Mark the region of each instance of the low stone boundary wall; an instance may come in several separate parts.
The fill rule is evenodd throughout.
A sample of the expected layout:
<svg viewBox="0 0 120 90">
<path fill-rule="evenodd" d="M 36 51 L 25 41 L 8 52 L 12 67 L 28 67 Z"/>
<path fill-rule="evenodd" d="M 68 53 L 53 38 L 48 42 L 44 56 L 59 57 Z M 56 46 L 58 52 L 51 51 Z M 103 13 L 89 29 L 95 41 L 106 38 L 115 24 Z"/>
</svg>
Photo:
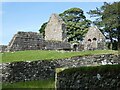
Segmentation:
<svg viewBox="0 0 120 90">
<path fill-rule="evenodd" d="M 70 58 L 63 59 L 51 60 L 46 60 L 30 61 L 25 61 L 17 62 L 5 63 L 0 64 L 0 71 L 2 68 L 2 74 L 0 74 L 1 78 L 2 76 L 2 81 L 5 82 L 11 82 L 11 83 L 15 82 L 24 81 L 39 80 L 43 79 L 54 78 L 55 76 L 55 70 L 56 68 L 65 67 L 69 68 L 74 67 L 89 66 L 93 65 L 92 66 L 100 65 L 113 64 L 118 64 L 120 63 L 119 56 L 117 55 L 109 54 L 106 54 L 102 55 L 96 55 L 88 56 L 80 57 L 82 56 L 77 56 Z"/>
<path fill-rule="evenodd" d="M 99 90 L 103 89 L 112 90 L 112 89 L 119 90 L 120 88 L 120 64 L 118 65 L 109 65 L 99 66 L 85 67 L 73 68 L 65 69 L 65 70 L 61 68 L 56 70 L 57 71 L 56 78 L 56 90 L 60 90 L 64 89 L 64 90 L 68 89 L 73 90 L 86 90 L 91 89 L 89 90 L 94 89 L 92 90 L 97 89 L 101 89 Z M 64 71 L 61 71 L 62 70 Z"/>
<path fill-rule="evenodd" d="M 40 80 L 52 78 L 55 76 L 55 67 L 59 67 L 60 66 L 56 63 L 52 61 L 38 60 L 40 61 L 26 62 L 16 62 L 3 64 L 2 75 L 3 73 L 2 80 L 4 82 L 10 82 L 10 83 L 22 81 L 27 81 L 36 80 Z"/>
</svg>

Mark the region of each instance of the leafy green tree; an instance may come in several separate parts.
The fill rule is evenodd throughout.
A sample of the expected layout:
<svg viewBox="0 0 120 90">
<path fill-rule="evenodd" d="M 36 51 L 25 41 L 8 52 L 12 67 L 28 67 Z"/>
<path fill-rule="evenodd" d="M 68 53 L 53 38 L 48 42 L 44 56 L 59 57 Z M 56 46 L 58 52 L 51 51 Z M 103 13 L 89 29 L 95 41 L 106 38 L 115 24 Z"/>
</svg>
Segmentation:
<svg viewBox="0 0 120 90">
<path fill-rule="evenodd" d="M 120 43 L 120 29 L 119 31 L 120 27 L 120 11 L 119 6 L 120 8 L 120 2 L 115 2 L 111 4 L 109 3 L 104 2 L 104 5 L 99 8 L 94 9 L 96 10 L 91 10 L 87 13 L 91 15 L 91 17 L 98 17 L 94 23 L 95 24 L 99 27 L 102 28 L 103 32 L 107 34 L 107 38 L 110 39 L 111 47 L 111 49 L 115 47 L 112 47 L 114 43 L 114 40 L 112 39 L 117 39 L 118 43 Z M 120 44 L 118 44 L 118 48 L 120 48 Z"/>
<path fill-rule="evenodd" d="M 45 24 L 44 22 L 39 30 L 39 31 L 42 35 L 44 39 L 45 36 L 45 28 L 47 24 L 47 22 L 45 22 Z"/>
<path fill-rule="evenodd" d="M 83 40 L 83 38 L 88 29 L 89 25 L 90 27 L 90 23 L 91 21 L 86 19 L 85 15 L 84 14 L 82 9 L 78 8 L 71 8 L 69 9 L 64 11 L 63 13 L 59 14 L 66 24 L 67 28 L 67 37 L 69 42 L 76 42 L 82 40 Z"/>
<path fill-rule="evenodd" d="M 86 18 L 84 14 L 82 9 L 78 8 L 71 8 L 69 9 L 64 11 L 63 13 L 59 14 L 63 19 L 65 22 L 70 22 L 68 21 L 73 22 L 77 22 L 85 20 Z"/>
</svg>

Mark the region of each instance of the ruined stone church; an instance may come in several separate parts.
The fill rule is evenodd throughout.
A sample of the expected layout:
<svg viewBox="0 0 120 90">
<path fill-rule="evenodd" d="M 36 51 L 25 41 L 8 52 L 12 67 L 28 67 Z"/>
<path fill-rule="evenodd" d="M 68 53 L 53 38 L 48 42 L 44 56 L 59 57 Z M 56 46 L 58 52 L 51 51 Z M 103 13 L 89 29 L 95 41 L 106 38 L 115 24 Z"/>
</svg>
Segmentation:
<svg viewBox="0 0 120 90">
<path fill-rule="evenodd" d="M 83 44 L 79 43 L 76 45 L 75 43 L 74 45 L 69 43 L 68 41 L 67 43 L 66 32 L 66 28 L 65 23 L 60 16 L 56 14 L 52 14 L 45 29 L 45 39 L 43 38 L 42 37 L 39 33 L 35 32 L 19 32 L 13 36 L 12 40 L 9 42 L 8 46 L 1 47 L 0 52 L 7 51 L 13 51 L 30 50 L 88 50 L 101 49 L 105 49 L 105 37 L 98 28 L 94 26 L 95 27 L 90 27 L 83 41 Z M 83 48 L 80 47 L 83 46 Z"/>
<path fill-rule="evenodd" d="M 101 49 L 105 49 L 105 42 L 106 38 L 105 37 L 99 29 L 95 26 L 91 27 L 89 27 L 87 34 L 86 34 L 83 42 L 84 44 L 84 50 L 90 50 Z"/>
</svg>

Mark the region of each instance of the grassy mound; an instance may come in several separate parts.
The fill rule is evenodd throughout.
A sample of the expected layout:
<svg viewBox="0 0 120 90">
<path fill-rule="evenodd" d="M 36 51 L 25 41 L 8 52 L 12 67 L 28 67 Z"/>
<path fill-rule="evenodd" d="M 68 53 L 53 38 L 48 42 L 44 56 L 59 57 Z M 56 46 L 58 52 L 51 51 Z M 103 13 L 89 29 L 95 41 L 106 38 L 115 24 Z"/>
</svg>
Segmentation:
<svg viewBox="0 0 120 90">
<path fill-rule="evenodd" d="M 69 58 L 75 56 L 80 56 L 91 55 L 106 54 L 117 54 L 118 52 L 119 51 L 107 50 L 102 50 L 88 51 L 71 52 L 62 51 L 58 51 L 50 50 L 52 51 L 38 50 L 27 50 L 29 51 L 24 51 L 10 52 L 0 53 L 0 57 L 3 57 L 1 58 L 0 59 L 1 59 L 0 62 L 8 62 L 23 61 L 28 61 L 43 60 L 47 60 L 56 59 Z"/>
</svg>

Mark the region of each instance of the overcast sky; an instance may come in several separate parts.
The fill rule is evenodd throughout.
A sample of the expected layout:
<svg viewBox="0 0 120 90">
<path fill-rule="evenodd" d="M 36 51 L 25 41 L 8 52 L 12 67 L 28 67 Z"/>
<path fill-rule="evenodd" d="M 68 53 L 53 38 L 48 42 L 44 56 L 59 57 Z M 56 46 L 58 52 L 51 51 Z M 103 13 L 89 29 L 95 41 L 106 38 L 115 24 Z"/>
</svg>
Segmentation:
<svg viewBox="0 0 120 90">
<path fill-rule="evenodd" d="M 15 34 L 19 31 L 26 31 L 38 32 L 38 31 L 40 27 L 44 22 L 48 21 L 49 18 L 52 13 L 57 13 L 57 14 L 61 13 L 66 10 L 70 8 L 71 8 L 75 7 L 80 8 L 84 11 L 85 15 L 87 18 L 93 20 L 85 13 L 92 9 L 96 9 L 94 8 L 99 7 L 104 4 L 102 3 L 104 2 L 8 2 L 3 2 L 2 5 L 2 12 L 0 9 L 0 17 L 2 14 L 2 22 L 0 22 L 0 26 L 2 23 L 2 36 L 0 32 L 0 38 L 2 38 L 2 40 L 0 40 L 0 44 L 3 43 L 1 44 L 7 45 L 9 43 L 13 36 Z"/>
</svg>

